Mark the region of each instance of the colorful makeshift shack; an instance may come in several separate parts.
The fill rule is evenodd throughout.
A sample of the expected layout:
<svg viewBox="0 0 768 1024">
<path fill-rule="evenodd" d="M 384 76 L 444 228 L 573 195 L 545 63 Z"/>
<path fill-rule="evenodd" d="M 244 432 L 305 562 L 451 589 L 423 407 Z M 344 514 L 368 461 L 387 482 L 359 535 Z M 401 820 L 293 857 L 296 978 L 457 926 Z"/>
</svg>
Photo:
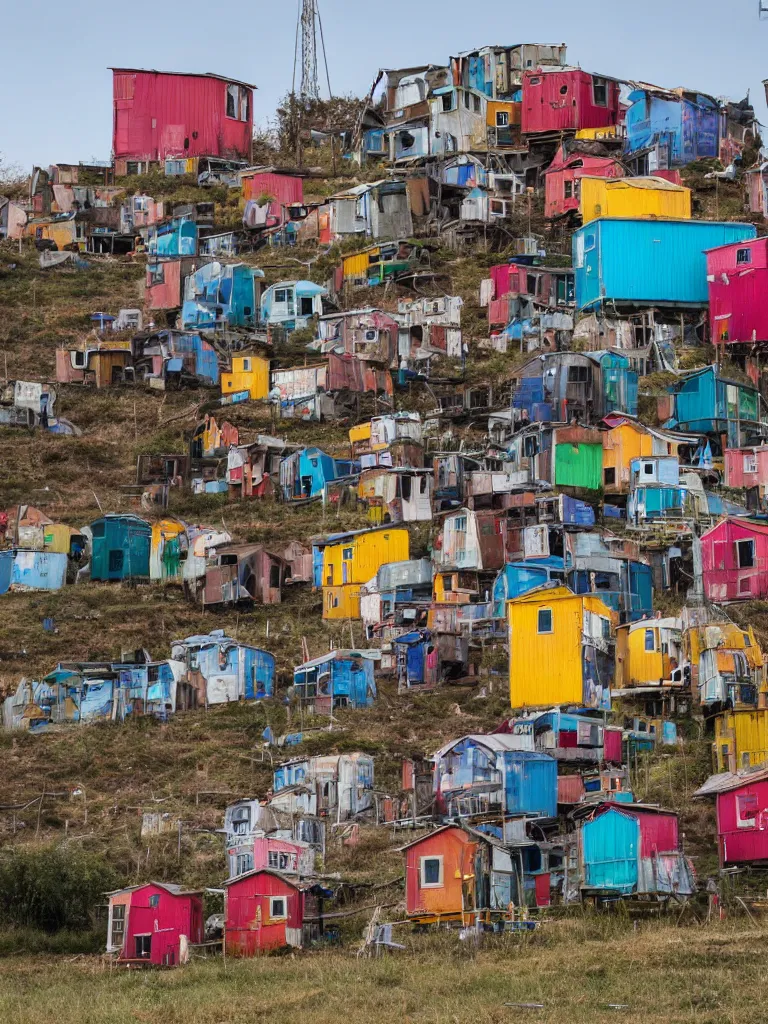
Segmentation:
<svg viewBox="0 0 768 1024">
<path fill-rule="evenodd" d="M 292 814 L 308 815 L 340 822 L 364 816 L 373 808 L 374 774 L 374 759 L 369 755 L 356 752 L 348 754 L 295 758 L 276 766 L 273 775 L 273 795 L 269 803 L 272 809 Z"/>
<path fill-rule="evenodd" d="M 394 637 L 392 642 L 395 653 L 395 667 L 399 693 L 433 689 L 439 681 L 440 662 L 438 648 L 430 630 L 426 629 L 417 629 Z"/>
<path fill-rule="evenodd" d="M 469 735 L 448 743 L 435 753 L 434 792 L 436 809 L 447 817 L 467 817 L 492 813 L 538 817 L 556 817 L 557 780 L 557 763 L 549 755 L 534 752 L 533 730 L 525 728 L 510 734 Z"/>
<path fill-rule="evenodd" d="M 152 528 L 150 523 L 134 515 L 126 514 L 108 514 L 92 522 L 83 532 L 90 537 L 91 555 L 91 580 L 108 581 L 149 578 Z"/>
<path fill-rule="evenodd" d="M 711 249 L 706 253 L 709 288 L 710 333 L 713 344 L 754 344 L 768 342 L 768 317 L 763 299 L 768 285 L 768 238 L 762 237 L 753 241 L 740 242 Z"/>
<path fill-rule="evenodd" d="M 406 528 L 381 527 L 335 535 L 325 541 L 322 554 L 323 619 L 360 619 L 361 586 L 369 582 L 383 564 L 409 560 L 409 534 Z"/>
<path fill-rule="evenodd" d="M 682 621 L 678 618 L 657 618 L 646 618 L 619 626 L 616 635 L 616 676 L 614 692 L 616 696 L 640 695 L 644 693 L 654 696 L 661 696 L 674 690 L 680 691 L 687 686 L 682 638 Z"/>
<path fill-rule="evenodd" d="M 273 695 L 275 675 L 275 660 L 273 655 L 259 648 L 245 644 L 226 636 L 223 630 L 215 630 L 207 635 L 197 635 L 172 642 L 172 659 L 182 663 L 184 671 L 177 685 L 177 709 L 190 709 L 234 701 L 260 699 Z"/>
<path fill-rule="evenodd" d="M 150 882 L 109 893 L 107 953 L 118 954 L 119 962 L 137 966 L 177 966 L 188 962 L 191 944 L 202 943 L 204 935 L 202 892 L 186 890 L 180 886 L 169 883 Z"/>
<path fill-rule="evenodd" d="M 322 894 L 326 891 L 314 886 L 301 884 L 276 871 L 263 869 L 249 872 L 225 881 L 224 944 L 226 957 L 251 957 L 287 948 L 301 948 L 320 936 L 322 929 Z"/>
<path fill-rule="evenodd" d="M 651 895 L 660 899 L 691 895 L 696 891 L 695 874 L 691 863 L 681 850 L 676 812 L 643 805 L 608 802 L 597 807 L 580 808 L 572 815 L 578 823 L 579 884 L 582 896 L 613 897 L 636 895 Z"/>
<path fill-rule="evenodd" d="M 768 596 L 768 524 L 748 519 L 737 519 L 728 517 L 701 536 L 702 563 L 705 593 L 708 599 L 718 603 L 743 600 L 760 600 Z"/>
<path fill-rule="evenodd" d="M 381 657 L 380 650 L 334 650 L 328 654 L 311 660 L 294 668 L 294 692 L 302 706 L 315 714 L 332 714 L 336 709 L 346 707 L 360 708 L 372 705 L 376 697 L 375 664 Z"/>
<path fill-rule="evenodd" d="M 288 575 L 288 563 L 280 556 L 266 549 L 262 544 L 218 546 L 209 558 L 202 595 L 202 603 L 204 607 L 229 604 L 236 605 L 242 602 L 258 604 L 276 604 L 281 602 L 283 585 Z"/>
<path fill-rule="evenodd" d="M 513 708 L 573 705 L 610 710 L 612 684 L 614 672 L 613 631 L 617 622 L 617 614 L 595 595 L 577 595 L 563 586 L 550 585 L 535 590 L 508 603 L 508 618 L 510 630 L 510 703 Z"/>
<path fill-rule="evenodd" d="M 734 773 L 729 771 L 713 776 L 695 793 L 695 797 L 714 797 L 716 808 L 719 860 L 721 869 L 731 866 L 765 866 L 768 860 L 768 769 L 762 767 L 755 770 L 744 770 Z"/>
</svg>

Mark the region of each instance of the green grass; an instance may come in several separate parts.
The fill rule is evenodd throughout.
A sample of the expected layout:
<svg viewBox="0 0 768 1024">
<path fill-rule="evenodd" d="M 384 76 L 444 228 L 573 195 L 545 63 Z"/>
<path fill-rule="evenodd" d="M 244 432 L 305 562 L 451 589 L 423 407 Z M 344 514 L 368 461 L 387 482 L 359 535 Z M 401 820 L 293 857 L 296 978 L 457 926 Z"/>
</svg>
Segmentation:
<svg viewBox="0 0 768 1024">
<path fill-rule="evenodd" d="M 496 1024 L 523 1019 L 550 1024 L 604 1024 L 618 1020 L 631 1024 L 661 1021 L 671 1024 L 756 1024 L 766 1019 L 760 994 L 768 978 L 764 952 L 768 930 L 742 922 L 682 928 L 663 923 L 640 924 L 635 930 L 629 922 L 606 922 L 589 918 L 544 926 L 533 938 L 486 937 L 478 949 L 472 941 L 461 942 L 455 932 L 429 937 L 412 936 L 405 927 L 395 931 L 408 950 L 374 959 L 357 959 L 352 952 L 317 952 L 247 961 L 212 959 L 175 970 L 130 972 L 112 969 L 95 958 L 20 957 L 0 962 L 0 1018 L 17 1024 L 203 1024 L 294 1024 L 298 1019 L 316 1024 L 369 1024 Z M 542 1009 L 515 1008 L 513 1003 L 544 1004 Z"/>
</svg>

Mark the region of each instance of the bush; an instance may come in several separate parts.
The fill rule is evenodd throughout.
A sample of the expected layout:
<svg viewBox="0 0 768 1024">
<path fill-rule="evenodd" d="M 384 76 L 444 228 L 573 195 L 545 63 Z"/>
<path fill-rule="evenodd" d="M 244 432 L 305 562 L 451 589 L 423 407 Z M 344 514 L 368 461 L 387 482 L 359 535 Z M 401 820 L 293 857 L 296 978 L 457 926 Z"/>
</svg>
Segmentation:
<svg viewBox="0 0 768 1024">
<path fill-rule="evenodd" d="M 13 850 L 0 857 L 0 926 L 42 930 L 49 933 L 65 929 L 84 930 L 91 927 L 96 906 L 104 901 L 104 893 L 118 886 L 119 880 L 111 867 L 101 857 L 67 847 L 53 845 L 32 850 Z"/>
</svg>

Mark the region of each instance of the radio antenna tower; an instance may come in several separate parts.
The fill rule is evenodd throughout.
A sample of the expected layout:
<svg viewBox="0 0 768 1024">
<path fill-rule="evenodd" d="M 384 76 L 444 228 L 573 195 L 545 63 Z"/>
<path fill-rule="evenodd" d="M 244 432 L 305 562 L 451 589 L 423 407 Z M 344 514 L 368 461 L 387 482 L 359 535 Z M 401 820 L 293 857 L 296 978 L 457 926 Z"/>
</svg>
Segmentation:
<svg viewBox="0 0 768 1024">
<path fill-rule="evenodd" d="M 299 0 L 299 9 L 296 34 L 292 94 L 296 96 L 296 74 L 300 58 L 301 74 L 298 96 L 305 100 L 316 100 L 320 98 L 320 90 L 318 72 L 318 40 L 322 54 L 329 99 L 332 95 L 328 67 L 318 0 Z"/>
</svg>

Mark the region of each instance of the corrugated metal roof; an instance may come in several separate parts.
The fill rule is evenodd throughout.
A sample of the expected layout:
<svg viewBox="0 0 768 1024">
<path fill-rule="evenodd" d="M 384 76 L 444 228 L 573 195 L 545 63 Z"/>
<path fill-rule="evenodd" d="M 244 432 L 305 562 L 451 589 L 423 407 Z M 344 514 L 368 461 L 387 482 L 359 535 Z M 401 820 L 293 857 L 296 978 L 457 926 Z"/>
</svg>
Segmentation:
<svg viewBox="0 0 768 1024">
<path fill-rule="evenodd" d="M 258 87 L 252 84 L 233 78 L 209 72 L 205 73 L 165 71 L 154 69 L 128 68 L 109 67 L 114 73 L 127 74 L 135 73 L 200 78 L 213 78 L 227 83 L 236 84 L 251 89 L 256 90 Z"/>
<path fill-rule="evenodd" d="M 724 772 L 710 776 L 704 784 L 694 793 L 694 797 L 708 797 L 736 789 L 748 784 L 768 779 L 768 767 L 761 766 L 754 769 L 736 773 Z"/>
</svg>

